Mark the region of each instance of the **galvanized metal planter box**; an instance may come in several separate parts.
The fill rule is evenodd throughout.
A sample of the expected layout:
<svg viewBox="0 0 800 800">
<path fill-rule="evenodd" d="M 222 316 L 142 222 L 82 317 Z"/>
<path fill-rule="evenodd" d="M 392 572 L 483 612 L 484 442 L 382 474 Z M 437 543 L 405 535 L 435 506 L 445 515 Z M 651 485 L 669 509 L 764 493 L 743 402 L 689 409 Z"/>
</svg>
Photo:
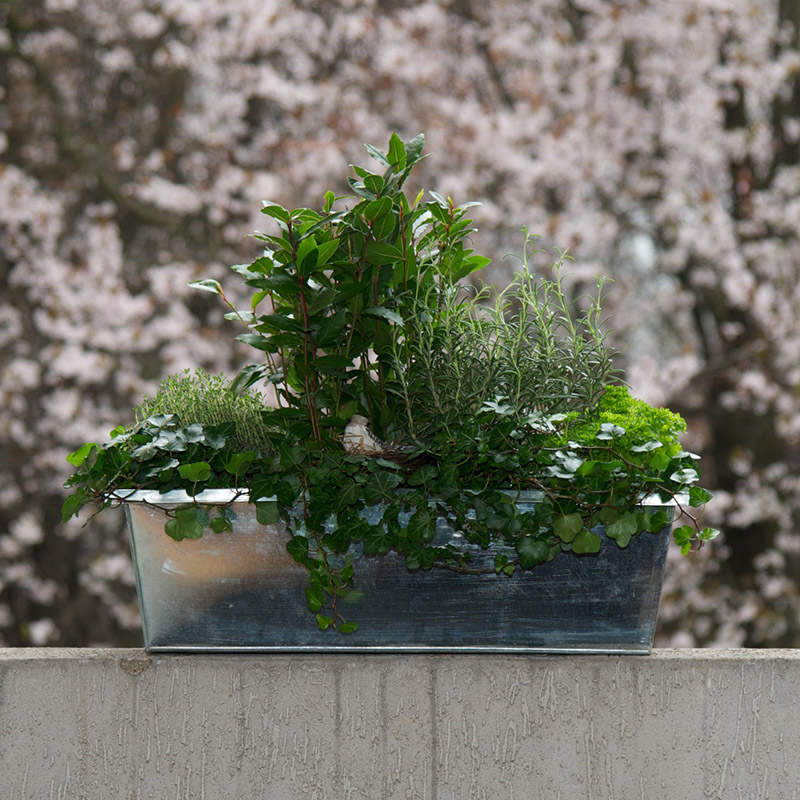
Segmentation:
<svg viewBox="0 0 800 800">
<path fill-rule="evenodd" d="M 458 651 L 641 654 L 651 652 L 669 538 L 668 527 L 657 534 L 642 534 L 623 550 L 609 540 L 596 556 L 562 555 L 531 570 L 509 576 L 459 574 L 439 569 L 410 573 L 394 553 L 372 559 L 353 553 L 359 599 L 343 607 L 344 615 L 360 624 L 356 633 L 344 635 L 332 630 L 320 631 L 304 600 L 307 572 L 285 552 L 286 535 L 281 525 L 264 526 L 255 521 L 255 508 L 243 498 L 235 500 L 235 524 L 233 533 L 205 533 L 201 539 L 176 542 L 164 533 L 165 515 L 156 503 L 173 508 L 188 499 L 181 493 L 136 492 L 125 501 L 142 616 L 145 647 L 151 651 Z M 474 549 L 475 565 L 493 565 L 495 551 Z M 231 494 L 212 490 L 201 495 L 202 502 L 225 502 Z M 441 522 L 439 535 L 444 538 L 461 536 Z"/>
</svg>

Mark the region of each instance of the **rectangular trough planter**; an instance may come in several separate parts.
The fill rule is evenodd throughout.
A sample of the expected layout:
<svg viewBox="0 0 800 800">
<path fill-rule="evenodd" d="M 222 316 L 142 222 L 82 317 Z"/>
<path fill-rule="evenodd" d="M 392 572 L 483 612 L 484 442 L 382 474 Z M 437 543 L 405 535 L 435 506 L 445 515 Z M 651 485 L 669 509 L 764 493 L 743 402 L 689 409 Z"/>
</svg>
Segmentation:
<svg viewBox="0 0 800 800">
<path fill-rule="evenodd" d="M 369 651 L 398 652 L 457 651 L 639 654 L 651 652 L 669 539 L 669 525 L 657 534 L 642 533 L 624 550 L 608 539 L 597 556 L 577 556 L 567 553 L 527 571 L 519 570 L 511 577 L 493 574 L 467 575 L 440 569 L 409 572 L 396 554 L 368 558 L 352 551 L 358 600 L 342 605 L 343 614 L 360 625 L 353 635 L 320 630 L 304 599 L 308 572 L 285 551 L 286 535 L 282 524 L 264 526 L 256 521 L 255 508 L 242 497 L 234 501 L 234 531 L 218 534 L 208 531 L 199 539 L 176 542 L 164 533 L 165 508 L 174 508 L 188 499 L 181 493 L 135 492 L 125 502 L 142 617 L 145 646 L 149 651 Z M 496 551 L 474 548 L 473 566 L 492 566 Z M 200 495 L 203 502 L 225 502 L 231 494 L 216 490 Z M 438 538 L 462 537 L 440 520 Z"/>
</svg>

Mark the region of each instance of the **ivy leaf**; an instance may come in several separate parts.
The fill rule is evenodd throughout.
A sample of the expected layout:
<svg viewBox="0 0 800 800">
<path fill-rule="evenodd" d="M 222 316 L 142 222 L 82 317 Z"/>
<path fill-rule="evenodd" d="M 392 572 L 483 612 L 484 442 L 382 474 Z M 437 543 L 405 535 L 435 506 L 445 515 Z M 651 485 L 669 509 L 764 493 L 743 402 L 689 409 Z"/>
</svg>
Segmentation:
<svg viewBox="0 0 800 800">
<path fill-rule="evenodd" d="M 74 467 L 80 467 L 84 462 L 91 451 L 97 448 L 97 444 L 92 442 L 83 445 L 77 450 L 66 457 L 66 460 Z"/>
<path fill-rule="evenodd" d="M 652 440 L 640 445 L 636 445 L 631 447 L 631 452 L 650 452 L 663 446 L 662 442 L 656 440 Z"/>
<path fill-rule="evenodd" d="M 177 468 L 182 479 L 196 483 L 202 482 L 208 480 L 212 474 L 211 466 L 206 462 L 202 461 L 181 465 Z"/>
<path fill-rule="evenodd" d="M 550 549 L 547 544 L 531 536 L 523 536 L 515 541 L 515 548 L 519 557 L 520 567 L 528 569 L 547 560 Z"/>
<path fill-rule="evenodd" d="M 683 555 L 687 555 L 692 550 L 692 540 L 694 533 L 694 529 L 689 525 L 684 525 L 675 529 L 673 533 L 673 537 L 676 545 L 679 547 L 680 551 Z"/>
<path fill-rule="evenodd" d="M 673 472 L 670 476 L 670 478 L 673 482 L 685 485 L 691 484 L 697 481 L 699 477 L 697 470 L 690 468 L 687 468 Z"/>
<path fill-rule="evenodd" d="M 339 488 L 336 497 L 336 510 L 341 510 L 358 502 L 361 495 L 361 489 L 359 485 L 353 482 L 348 482 Z"/>
<path fill-rule="evenodd" d="M 553 531 L 556 536 L 564 542 L 572 542 L 578 533 L 583 529 L 584 525 L 582 517 L 578 514 L 570 514 L 557 518 L 553 523 Z"/>
<path fill-rule="evenodd" d="M 325 594 L 321 587 L 317 585 L 311 585 L 305 589 L 305 595 L 308 607 L 310 611 L 315 612 L 319 611 L 325 603 Z"/>
<path fill-rule="evenodd" d="M 384 502 L 391 503 L 395 496 L 394 491 L 401 481 L 400 477 L 393 473 L 385 470 L 381 470 L 372 476 L 364 487 L 364 496 L 365 500 L 368 505 L 375 505 Z"/>
<path fill-rule="evenodd" d="M 412 516 L 409 521 L 407 530 L 409 540 L 416 542 L 422 541 L 427 542 L 433 540 L 436 530 L 435 519 L 428 509 L 423 507 L 418 509 Z"/>
<path fill-rule="evenodd" d="M 612 423 L 602 423 L 600 427 L 600 431 L 596 434 L 596 438 L 602 440 L 610 440 L 621 437 L 626 433 L 625 429 Z"/>
<path fill-rule="evenodd" d="M 255 451 L 244 451 L 246 452 L 233 453 L 226 462 L 224 467 L 227 472 L 237 477 L 243 476 L 255 458 Z"/>
<path fill-rule="evenodd" d="M 436 466 L 428 464 L 420 467 L 408 478 L 408 485 L 413 486 L 427 486 L 434 480 L 435 480 L 438 474 L 438 470 Z"/>
<path fill-rule="evenodd" d="M 176 510 L 174 518 L 168 520 L 165 526 L 165 532 L 176 541 L 181 541 L 185 539 L 198 539 L 202 537 L 205 527 L 210 523 L 207 513 L 199 506 L 193 505 Z"/>
<path fill-rule="evenodd" d="M 611 523 L 606 526 L 605 531 L 607 537 L 615 540 L 618 546 L 623 548 L 627 547 L 630 542 L 632 537 L 637 533 L 638 527 L 635 515 L 630 512 L 624 512 L 616 521 Z"/>
<path fill-rule="evenodd" d="M 662 510 L 655 510 L 649 509 L 645 515 L 645 528 L 648 532 L 655 533 L 661 531 L 668 523 L 668 517 L 666 511 Z"/>
<path fill-rule="evenodd" d="M 358 628 L 358 624 L 354 622 L 346 622 L 339 625 L 338 631 L 343 634 L 348 634 L 356 632 Z"/>
<path fill-rule="evenodd" d="M 294 536 L 286 543 L 286 550 L 296 562 L 307 566 L 312 563 L 308 551 L 309 546 L 308 541 L 304 536 Z"/>
<path fill-rule="evenodd" d="M 719 530 L 714 528 L 706 527 L 697 534 L 699 540 L 706 542 L 714 540 L 720 534 Z"/>
<path fill-rule="evenodd" d="M 581 554 L 593 554 L 599 552 L 602 542 L 600 537 L 587 529 L 583 529 L 575 538 L 572 543 L 572 549 L 574 553 Z"/>
<path fill-rule="evenodd" d="M 274 525 L 281 519 L 277 502 L 256 502 L 256 518 L 259 524 L 266 525 Z M 307 552 L 307 541 L 305 551 Z"/>
<path fill-rule="evenodd" d="M 386 553 L 391 549 L 395 541 L 394 537 L 388 533 L 383 524 L 371 525 L 364 534 L 362 541 L 363 550 L 365 555 L 372 555 Z"/>
<path fill-rule="evenodd" d="M 62 522 L 66 523 L 73 515 L 77 516 L 80 511 L 83 507 L 89 501 L 84 492 L 80 490 L 74 494 L 67 497 L 62 506 L 61 513 Z"/>
<path fill-rule="evenodd" d="M 319 614 L 317 613 L 316 618 L 318 625 L 321 630 L 326 630 L 332 625 L 334 621 L 331 617 Z"/>
<path fill-rule="evenodd" d="M 234 515 L 229 506 L 224 506 L 219 508 L 218 516 L 211 520 L 210 527 L 214 533 L 231 532 L 233 531 L 232 524 L 234 520 Z"/>
<path fill-rule="evenodd" d="M 689 502 L 691 507 L 699 507 L 710 501 L 713 497 L 712 492 L 697 486 L 691 486 L 689 490 Z"/>
</svg>

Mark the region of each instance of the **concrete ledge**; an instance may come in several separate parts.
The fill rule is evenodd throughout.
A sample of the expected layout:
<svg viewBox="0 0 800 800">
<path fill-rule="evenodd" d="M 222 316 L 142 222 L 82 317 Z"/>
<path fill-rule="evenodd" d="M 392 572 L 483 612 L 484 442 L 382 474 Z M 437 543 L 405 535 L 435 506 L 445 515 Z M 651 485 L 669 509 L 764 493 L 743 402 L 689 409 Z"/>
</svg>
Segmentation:
<svg viewBox="0 0 800 800">
<path fill-rule="evenodd" d="M 172 800 L 262 800 L 583 800 L 791 799 L 800 797 L 800 650 L 660 650 L 651 656 L 309 655 L 150 655 L 138 650 L 0 649 L 0 795 L 3 799 Z"/>
</svg>

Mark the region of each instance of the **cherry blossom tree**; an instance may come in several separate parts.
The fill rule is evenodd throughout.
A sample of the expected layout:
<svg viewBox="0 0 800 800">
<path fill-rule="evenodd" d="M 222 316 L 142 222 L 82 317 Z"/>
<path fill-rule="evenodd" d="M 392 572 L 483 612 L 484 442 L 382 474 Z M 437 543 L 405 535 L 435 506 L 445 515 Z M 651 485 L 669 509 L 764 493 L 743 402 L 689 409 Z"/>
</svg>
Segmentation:
<svg viewBox="0 0 800 800">
<path fill-rule="evenodd" d="M 94 519 L 84 528 L 58 523 L 67 452 L 129 418 L 130 407 L 165 375 L 195 364 L 231 372 L 246 359 L 212 299 L 185 287 L 194 278 L 217 277 L 235 294 L 226 266 L 253 257 L 262 199 L 316 207 L 327 188 L 344 194 L 348 163 L 364 161 L 363 142 L 385 144 L 392 130 L 407 138 L 425 130 L 431 155 L 420 171 L 426 185 L 462 201 L 481 199 L 474 246 L 493 257 L 492 280 L 507 282 L 526 227 L 541 234 L 542 248 L 569 248 L 576 295 L 600 273 L 615 278 L 607 309 L 629 381 L 640 397 L 681 410 L 690 424 L 687 447 L 703 454 L 704 484 L 718 489 L 707 513 L 725 536 L 693 558 L 669 565 L 660 643 L 796 647 L 800 640 L 800 448 L 800 280 L 800 4 L 795 0 L 631 0 L 503 0 L 499 2 L 366 0 L 8 0 L 0 8 L 0 636 L 6 645 L 139 642 L 131 572 L 120 518 Z"/>
</svg>

